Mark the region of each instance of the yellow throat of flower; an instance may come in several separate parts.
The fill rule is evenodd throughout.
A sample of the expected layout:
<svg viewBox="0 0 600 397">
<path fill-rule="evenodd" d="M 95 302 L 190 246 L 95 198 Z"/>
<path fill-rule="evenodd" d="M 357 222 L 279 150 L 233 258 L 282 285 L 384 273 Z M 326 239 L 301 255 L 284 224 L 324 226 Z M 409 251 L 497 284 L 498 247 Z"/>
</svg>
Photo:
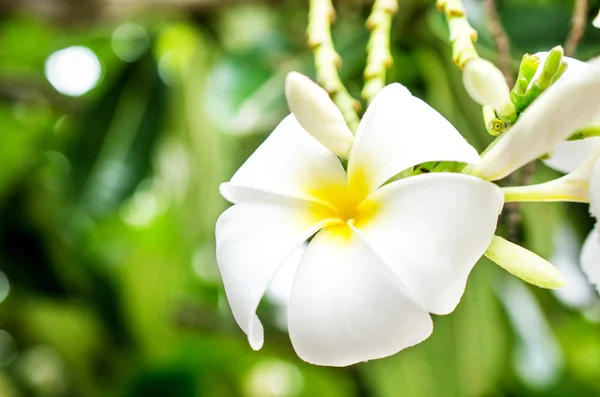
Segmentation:
<svg viewBox="0 0 600 397">
<path fill-rule="evenodd" d="M 349 224 L 358 227 L 363 226 L 371 219 L 377 211 L 379 207 L 378 203 L 374 200 L 370 199 L 366 200 L 369 194 L 368 186 L 361 172 L 346 185 L 342 185 L 334 183 L 325 183 L 316 189 L 311 190 L 311 195 L 324 204 L 317 207 L 313 210 L 313 214 L 319 221 L 330 220 L 335 220 L 335 222 L 326 228 L 338 237 L 349 238 L 352 233 Z"/>
</svg>

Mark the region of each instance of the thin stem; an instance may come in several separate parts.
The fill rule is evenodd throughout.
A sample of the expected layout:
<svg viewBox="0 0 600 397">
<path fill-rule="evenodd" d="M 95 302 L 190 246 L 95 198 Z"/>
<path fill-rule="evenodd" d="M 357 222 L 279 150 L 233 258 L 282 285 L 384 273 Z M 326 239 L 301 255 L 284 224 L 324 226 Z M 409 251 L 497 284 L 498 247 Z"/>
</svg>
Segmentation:
<svg viewBox="0 0 600 397">
<path fill-rule="evenodd" d="M 497 9 L 495 0 L 485 0 L 483 1 L 490 24 L 490 30 L 495 40 L 499 56 L 498 59 L 498 65 L 510 87 L 514 84 L 511 68 L 510 42 L 507 34 L 502 25 Z"/>
<path fill-rule="evenodd" d="M 310 0 L 310 5 L 309 18 L 307 30 L 308 42 L 309 47 L 313 50 L 317 80 L 330 95 L 342 113 L 349 127 L 352 131 L 356 131 L 359 122 L 359 118 L 357 112 L 360 108 L 360 103 L 350 95 L 340 78 L 338 71 L 341 66 L 341 59 L 334 46 L 331 34 L 331 25 L 335 18 L 335 10 L 332 4 L 331 0 Z"/>
<path fill-rule="evenodd" d="M 398 6 L 397 0 L 375 0 L 371 13 L 366 23 L 367 28 L 371 31 L 370 38 L 367 47 L 367 61 L 364 73 L 365 83 L 362 91 L 362 95 L 369 103 L 386 84 L 386 70 L 392 66 L 393 60 L 390 50 L 390 35 L 393 15 L 397 12 Z"/>
<path fill-rule="evenodd" d="M 436 5 L 439 11 L 444 13 L 450 31 L 449 38 L 453 48 L 453 53 L 452 57 L 453 61 L 459 68 L 464 69 L 466 63 L 472 59 L 479 57 L 474 45 L 478 37 L 476 30 L 468 22 L 465 9 L 460 0 L 437 0 Z"/>
<path fill-rule="evenodd" d="M 588 0 L 575 0 L 574 12 L 573 13 L 571 29 L 566 42 L 565 47 L 565 55 L 569 56 L 573 56 L 582 37 L 584 33 L 588 8 Z"/>
</svg>

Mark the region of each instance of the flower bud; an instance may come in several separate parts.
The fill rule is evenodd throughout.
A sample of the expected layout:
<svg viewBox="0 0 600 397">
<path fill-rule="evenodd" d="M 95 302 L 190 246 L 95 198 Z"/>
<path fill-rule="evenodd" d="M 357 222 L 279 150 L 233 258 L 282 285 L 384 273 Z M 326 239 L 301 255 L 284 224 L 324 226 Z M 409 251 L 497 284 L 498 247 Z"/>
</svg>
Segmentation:
<svg viewBox="0 0 600 397">
<path fill-rule="evenodd" d="M 465 67 L 463 74 L 463 81 L 466 89 L 470 96 L 479 104 L 485 106 L 489 106 L 498 112 L 500 116 L 504 115 L 509 117 L 510 113 L 515 112 L 515 108 L 511 101 L 509 88 L 501 71 L 492 63 L 484 59 L 476 58 L 468 62 Z"/>
<path fill-rule="evenodd" d="M 517 111 L 521 111 L 529 104 L 527 95 L 530 84 L 536 73 L 540 64 L 540 58 L 535 55 L 525 54 L 522 58 L 517 79 L 515 85 L 511 91 L 511 101 L 515 104 Z"/>
<path fill-rule="evenodd" d="M 510 242 L 498 236 L 494 236 L 493 240 L 485 254 L 485 256 L 510 273 L 531 284 L 544 288 L 560 288 L 566 286 L 566 279 L 558 269 L 549 262 L 532 252 L 520 246 Z"/>
<path fill-rule="evenodd" d="M 326 91 L 307 77 L 297 72 L 292 72 L 287 75 L 285 89 L 288 106 L 301 126 L 318 141 L 341 158 L 347 158 L 354 139 L 353 135 L 347 125 L 341 112 L 332 101 Z"/>
</svg>

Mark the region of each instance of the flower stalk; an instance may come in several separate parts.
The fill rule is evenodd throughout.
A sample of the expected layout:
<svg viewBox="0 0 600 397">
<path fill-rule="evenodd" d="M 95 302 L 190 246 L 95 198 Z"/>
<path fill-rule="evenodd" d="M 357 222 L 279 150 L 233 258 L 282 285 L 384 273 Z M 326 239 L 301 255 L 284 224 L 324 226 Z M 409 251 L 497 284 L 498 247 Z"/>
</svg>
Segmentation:
<svg viewBox="0 0 600 397">
<path fill-rule="evenodd" d="M 360 108 L 360 103 L 350 95 L 340 78 L 338 71 L 341 66 L 341 58 L 335 49 L 331 33 L 331 25 L 335 18 L 335 10 L 331 0 L 311 0 L 310 5 L 309 18 L 307 30 L 308 44 L 313 51 L 315 62 L 316 76 L 318 83 L 322 85 L 329 94 L 342 113 L 350 129 L 354 132 L 359 124 L 359 118 L 357 112 Z"/>
<path fill-rule="evenodd" d="M 589 184 L 587 181 L 571 178 L 566 176 L 544 183 L 534 185 L 510 187 L 501 188 L 504 194 L 506 203 L 513 202 L 580 202 L 585 203 L 589 202 Z"/>
<path fill-rule="evenodd" d="M 508 187 L 502 188 L 505 198 L 505 202 L 554 202 L 559 201 L 590 203 L 590 191 L 589 187 L 590 181 L 594 167 L 600 157 L 600 144 L 596 144 L 594 149 L 575 170 L 560 178 L 547 182 L 539 184 L 526 186 Z"/>
<path fill-rule="evenodd" d="M 369 104 L 377 94 L 382 90 L 386 83 L 386 71 L 393 65 L 393 59 L 390 50 L 390 35 L 393 15 L 397 12 L 398 8 L 397 0 L 375 0 L 371 13 L 366 23 L 367 27 L 371 32 L 367 48 L 367 61 L 364 73 L 365 84 L 361 94 Z"/>
<path fill-rule="evenodd" d="M 459 68 L 464 69 L 465 65 L 471 60 L 479 57 L 474 45 L 478 37 L 477 31 L 470 25 L 467 19 L 466 12 L 461 0 L 438 0 L 436 4 L 439 11 L 444 13 L 450 32 L 449 37 L 453 50 L 452 60 Z"/>
</svg>

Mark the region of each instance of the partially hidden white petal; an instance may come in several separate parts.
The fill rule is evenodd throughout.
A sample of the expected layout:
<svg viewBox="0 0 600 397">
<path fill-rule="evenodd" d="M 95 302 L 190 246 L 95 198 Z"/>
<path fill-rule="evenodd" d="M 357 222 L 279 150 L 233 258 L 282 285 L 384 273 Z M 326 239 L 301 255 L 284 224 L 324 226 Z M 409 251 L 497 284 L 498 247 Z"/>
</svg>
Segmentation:
<svg viewBox="0 0 600 397">
<path fill-rule="evenodd" d="M 594 166 L 592 170 L 591 176 L 589 182 L 589 193 L 590 209 L 590 213 L 598 220 L 600 220 L 600 160 L 598 160 Z"/>
<path fill-rule="evenodd" d="M 255 313 L 257 307 L 271 281 L 280 267 L 291 254 L 322 226 L 311 221 L 309 203 L 299 200 L 281 199 L 270 202 L 247 202 L 234 205 L 225 211 L 217 221 L 216 230 L 217 260 L 228 300 L 235 318 L 241 329 L 247 334 L 251 347 L 258 349 L 263 345 L 263 328 Z"/>
<path fill-rule="evenodd" d="M 512 128 L 501 136 L 498 141 L 482 158 L 481 163 L 471 168 L 471 173 L 489 180 L 497 180 L 506 176 L 527 163 L 549 152 L 578 129 L 583 127 L 594 119 L 600 112 L 600 102 L 597 97 L 600 90 L 600 63 L 596 62 L 588 65 L 587 71 L 581 73 L 565 75 L 544 92 L 526 109 Z"/>
<path fill-rule="evenodd" d="M 392 84 L 385 87 L 375 98 L 367 110 L 359 126 L 348 164 L 349 183 L 364 179 L 368 191 L 372 192 L 393 176 L 406 169 L 421 163 L 432 161 L 453 161 L 469 163 L 476 163 L 480 160 L 478 153 L 445 118 L 423 101 L 415 97 L 401 84 Z"/>
<path fill-rule="evenodd" d="M 600 293 L 600 235 L 598 232 L 598 225 L 589 235 L 583 245 L 580 258 L 582 269 L 591 284 L 595 286 L 598 292 Z"/>
<path fill-rule="evenodd" d="M 445 314 L 452 312 L 462 297 L 469 273 L 488 247 L 494 235 L 498 217 L 503 205 L 503 194 L 496 185 L 468 175 L 445 173 L 437 173 L 411 177 L 386 185 L 367 199 L 360 207 L 368 211 L 371 206 L 373 215 L 363 224 L 356 225 L 361 234 L 386 263 L 413 292 L 430 313 Z"/>
<path fill-rule="evenodd" d="M 292 72 L 287 75 L 285 91 L 288 106 L 302 127 L 321 143 L 340 157 L 347 158 L 353 141 L 354 137 L 347 125 L 341 112 L 331 99 L 326 91 L 307 77 L 297 72 Z"/>
<path fill-rule="evenodd" d="M 294 198 L 316 201 L 312 193 L 324 184 L 333 184 L 344 185 L 346 180 L 345 172 L 339 160 L 334 154 L 319 143 L 302 128 L 293 115 L 288 115 L 265 141 L 250 157 L 235 174 L 229 183 L 221 185 L 221 193 L 229 201 L 233 203 L 258 199 L 266 193 Z"/>
<path fill-rule="evenodd" d="M 292 343 L 299 357 L 308 362 L 319 365 L 344 366 L 364 361 L 388 356 L 426 339 L 432 333 L 432 321 L 427 311 L 414 300 L 410 293 L 390 271 L 376 254 L 355 234 L 340 236 L 330 230 L 326 229 L 318 233 L 310 243 L 301 261 L 293 288 L 289 309 L 289 331 Z"/>
<path fill-rule="evenodd" d="M 589 155 L 593 152 L 594 148 L 600 141 L 600 137 L 598 137 L 572 141 L 564 141 L 559 143 L 551 154 L 550 158 L 543 160 L 544 164 L 551 168 L 564 173 L 568 173 L 573 171 L 584 162 Z"/>
</svg>

